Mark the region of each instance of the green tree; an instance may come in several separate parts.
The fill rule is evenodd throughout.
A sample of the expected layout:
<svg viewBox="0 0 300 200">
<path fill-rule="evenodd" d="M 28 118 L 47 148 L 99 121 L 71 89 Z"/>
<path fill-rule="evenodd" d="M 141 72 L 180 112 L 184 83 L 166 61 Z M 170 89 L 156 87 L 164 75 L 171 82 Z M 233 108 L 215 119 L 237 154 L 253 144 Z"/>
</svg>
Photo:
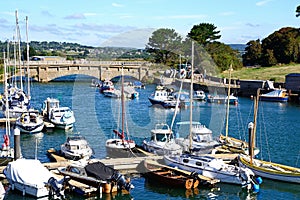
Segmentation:
<svg viewBox="0 0 300 200">
<path fill-rule="evenodd" d="M 257 40 L 253 40 L 249 41 L 246 45 L 247 45 L 245 49 L 246 53 L 245 52 L 242 56 L 243 60 L 243 65 L 246 66 L 257 65 L 261 64 L 262 48 L 261 44 L 259 39 Z"/>
<path fill-rule="evenodd" d="M 233 50 L 230 46 L 223 43 L 218 42 L 208 43 L 206 50 L 208 51 L 216 65 L 218 66 L 219 70 L 220 71 L 224 71 L 230 68 L 228 67 L 232 64 L 233 69 L 237 69 L 242 67 L 242 63 L 240 58 L 239 60 L 239 53 L 237 50 Z"/>
<path fill-rule="evenodd" d="M 261 60 L 262 58 L 262 64 L 265 66 L 272 66 L 278 63 L 277 62 L 275 55 L 274 57 L 274 55 L 273 51 L 274 50 L 266 49 L 264 55 L 263 53 Z"/>
<path fill-rule="evenodd" d="M 271 34 L 266 38 L 262 40 L 262 44 L 263 54 L 270 54 L 265 50 L 272 50 L 273 54 L 276 59 L 278 63 L 284 63 L 286 64 L 297 61 L 299 56 L 299 41 L 300 37 L 299 30 L 295 28 L 289 27 L 285 27 Z"/>
<path fill-rule="evenodd" d="M 151 38 L 150 36 L 149 41 L 146 46 L 146 50 L 150 53 L 154 55 L 155 61 L 157 63 L 161 63 L 171 65 L 176 60 L 178 56 L 176 55 L 180 54 L 180 50 L 182 38 L 178 33 L 176 33 L 174 29 L 161 28 L 153 32 Z"/>
<path fill-rule="evenodd" d="M 201 23 L 197 25 L 194 25 L 191 30 L 188 34 L 187 36 L 197 42 L 201 45 L 205 45 L 204 46 L 211 42 L 216 41 L 214 40 L 220 39 L 221 35 L 217 35 L 221 32 L 216 30 L 217 27 L 212 24 L 208 23 Z"/>
<path fill-rule="evenodd" d="M 296 12 L 296 17 L 299 17 L 300 15 L 300 4 L 298 7 L 297 5 Z"/>
</svg>

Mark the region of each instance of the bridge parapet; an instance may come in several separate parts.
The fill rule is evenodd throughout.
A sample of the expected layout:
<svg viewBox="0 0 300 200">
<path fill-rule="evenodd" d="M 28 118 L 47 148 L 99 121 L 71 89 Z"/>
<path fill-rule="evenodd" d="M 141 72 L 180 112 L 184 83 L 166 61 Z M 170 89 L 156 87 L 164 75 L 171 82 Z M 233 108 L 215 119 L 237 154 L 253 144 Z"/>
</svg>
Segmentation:
<svg viewBox="0 0 300 200">
<path fill-rule="evenodd" d="M 122 66 L 124 75 L 129 75 L 141 80 L 144 76 L 148 74 L 149 68 L 149 63 L 145 62 L 137 61 L 78 61 L 74 62 L 70 61 L 29 61 L 28 65 L 30 69 L 30 75 L 36 79 L 40 82 L 47 82 L 59 77 L 76 74 L 81 74 L 91 76 L 97 78 L 101 80 L 106 79 L 110 79 L 116 76 L 121 75 L 122 71 L 121 72 Z M 24 68 L 28 67 L 26 61 L 20 65 Z"/>
</svg>

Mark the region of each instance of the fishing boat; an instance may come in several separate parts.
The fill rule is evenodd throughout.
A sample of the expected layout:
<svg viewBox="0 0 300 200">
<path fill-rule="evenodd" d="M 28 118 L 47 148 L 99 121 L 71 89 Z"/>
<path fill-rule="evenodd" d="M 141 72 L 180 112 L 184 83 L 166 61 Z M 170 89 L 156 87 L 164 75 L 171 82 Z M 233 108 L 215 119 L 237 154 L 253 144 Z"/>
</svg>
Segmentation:
<svg viewBox="0 0 300 200">
<path fill-rule="evenodd" d="M 249 155 L 239 155 L 238 158 L 239 164 L 250 169 L 256 174 L 262 177 L 279 181 L 281 181 L 293 183 L 300 183 L 300 169 L 298 168 L 285 165 L 277 163 L 265 161 L 253 158 L 253 147 L 252 143 L 255 141 L 256 133 L 256 115 L 255 113 L 254 118 L 254 123 L 250 122 L 248 126 L 251 140 L 250 146 Z M 255 99 L 254 98 L 255 104 L 254 109 L 256 113 L 258 109 L 258 103 L 260 98 L 259 95 L 259 88 L 257 94 L 257 95 Z"/>
<path fill-rule="evenodd" d="M 75 160 L 85 159 L 89 159 L 93 154 L 93 150 L 92 149 L 89 145 L 87 141 L 83 136 L 79 135 L 75 135 L 75 136 L 68 136 L 66 142 L 61 145 L 60 151 L 62 155 L 68 159 Z"/>
<path fill-rule="evenodd" d="M 121 94 L 121 132 L 118 130 L 113 130 L 114 133 L 117 138 L 112 138 L 107 140 L 105 145 L 106 147 L 107 155 L 110 157 L 127 157 L 134 154 L 133 153 L 135 146 L 136 146 L 135 141 L 129 139 L 128 135 L 129 135 L 128 131 L 126 135 L 127 137 L 126 139 L 125 135 L 125 112 L 126 114 L 125 108 L 125 104 L 124 85 L 124 81 L 123 76 L 122 77 Z M 123 67 L 122 69 L 122 75 L 123 75 Z"/>
<path fill-rule="evenodd" d="M 59 173 L 64 176 L 85 184 L 96 188 L 100 191 L 102 189 L 104 193 L 110 193 L 119 190 L 125 190 L 129 192 L 134 188 L 129 178 L 127 178 L 118 171 L 98 161 L 91 161 L 87 163 L 81 162 L 75 162 L 71 164 L 66 167 L 62 167 L 58 168 Z"/>
<path fill-rule="evenodd" d="M 198 173 L 185 171 L 165 165 L 161 164 L 156 161 L 148 159 L 146 159 L 142 162 L 143 168 L 143 172 L 142 170 L 143 175 L 151 181 L 156 183 L 157 184 L 162 184 L 169 187 L 184 188 L 188 190 L 194 188 L 206 186 L 207 187 L 212 187 L 217 183 L 220 181 L 216 179 L 211 179 L 211 178 L 200 175 Z"/>
<path fill-rule="evenodd" d="M 42 131 L 44 127 L 44 124 L 43 117 L 40 115 L 38 110 L 31 109 L 23 113 L 22 114 L 21 116 L 17 118 L 16 123 L 16 127 L 19 128 L 20 132 L 23 133 L 30 133 L 28 134 L 34 133 L 38 133 Z"/>
<path fill-rule="evenodd" d="M 16 190 L 20 191 L 24 195 L 29 195 L 37 198 L 46 197 L 51 196 L 49 197 L 59 198 L 64 197 L 64 185 L 68 182 L 68 178 L 64 178 L 58 181 L 54 176 L 39 160 L 29 159 L 17 159 L 17 160 L 10 162 L 4 170 L 3 172 L 10 185 L 11 190 Z"/>
<path fill-rule="evenodd" d="M 259 100 L 264 101 L 281 102 L 287 102 L 289 98 L 288 94 L 287 94 L 285 89 L 276 89 L 270 92 L 265 94 L 261 94 L 259 98 Z"/>
<path fill-rule="evenodd" d="M 42 115 L 45 117 L 58 128 L 65 129 L 72 129 L 75 122 L 75 117 L 73 111 L 68 107 L 60 107 L 60 104 L 58 99 L 48 97 L 43 103 L 42 108 Z"/>
</svg>

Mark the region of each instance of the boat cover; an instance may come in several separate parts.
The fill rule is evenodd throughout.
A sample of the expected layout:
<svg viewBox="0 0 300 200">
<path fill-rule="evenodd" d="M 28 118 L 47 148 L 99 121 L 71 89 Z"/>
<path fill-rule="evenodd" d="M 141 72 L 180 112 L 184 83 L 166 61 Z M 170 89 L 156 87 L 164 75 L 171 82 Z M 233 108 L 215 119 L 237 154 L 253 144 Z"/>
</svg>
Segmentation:
<svg viewBox="0 0 300 200">
<path fill-rule="evenodd" d="M 30 159 L 18 159 L 15 161 L 13 161 L 9 163 L 4 171 L 6 178 L 11 180 L 14 182 L 16 182 L 27 185 L 36 186 L 37 188 L 44 187 L 45 183 L 47 183 L 49 179 L 53 176 L 49 170 L 38 160 Z"/>
<path fill-rule="evenodd" d="M 97 179 L 104 180 L 111 179 L 112 175 L 116 172 L 116 170 L 108 166 L 107 166 L 100 162 L 94 162 L 96 163 L 91 163 L 85 166 L 85 168 L 87 175 L 93 177 Z"/>
</svg>

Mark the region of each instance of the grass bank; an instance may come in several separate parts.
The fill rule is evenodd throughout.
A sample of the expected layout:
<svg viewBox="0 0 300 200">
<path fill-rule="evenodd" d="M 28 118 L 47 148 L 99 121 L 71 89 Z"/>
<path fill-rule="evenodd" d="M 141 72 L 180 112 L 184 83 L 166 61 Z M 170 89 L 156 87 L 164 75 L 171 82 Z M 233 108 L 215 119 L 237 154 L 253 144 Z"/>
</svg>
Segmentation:
<svg viewBox="0 0 300 200">
<path fill-rule="evenodd" d="M 245 67 L 241 69 L 232 71 L 232 78 L 234 79 L 249 80 L 271 80 L 277 82 L 285 82 L 285 77 L 287 74 L 294 73 L 300 73 L 300 64 L 296 64 L 292 65 L 286 65 L 267 67 L 247 68 Z M 225 71 L 221 73 L 221 76 L 224 77 L 228 78 L 229 76 L 229 71 Z"/>
</svg>

